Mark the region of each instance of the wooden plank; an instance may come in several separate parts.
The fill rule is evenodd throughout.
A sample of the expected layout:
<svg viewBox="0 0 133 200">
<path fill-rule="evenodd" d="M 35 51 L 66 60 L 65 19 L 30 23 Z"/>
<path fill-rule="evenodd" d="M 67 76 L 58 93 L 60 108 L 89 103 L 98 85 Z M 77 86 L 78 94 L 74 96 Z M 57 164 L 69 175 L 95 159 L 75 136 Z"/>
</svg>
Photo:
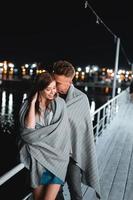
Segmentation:
<svg viewBox="0 0 133 200">
<path fill-rule="evenodd" d="M 130 164 L 128 175 L 127 183 L 127 187 L 126 187 L 124 196 L 124 200 L 132 200 L 133 198 L 133 151 L 132 149 L 132 154 Z"/>
<path fill-rule="evenodd" d="M 98 161 L 99 174 L 100 176 L 101 177 L 104 171 L 104 169 L 114 147 L 117 140 L 119 136 L 119 131 L 116 131 L 120 129 L 121 125 L 120 121 L 123 120 L 123 116 L 125 116 L 125 112 L 127 111 L 127 106 L 125 106 L 120 113 L 120 114 L 117 115 L 111 123 L 108 128 L 104 130 L 103 134 L 98 138 L 98 141 L 96 145 L 96 149 Z"/>
<path fill-rule="evenodd" d="M 125 189 L 128 175 L 128 171 L 130 162 L 130 158 L 132 153 L 132 144 L 131 135 L 129 134 L 127 138 L 124 146 L 123 151 L 121 155 L 121 160 L 120 158 L 119 164 L 116 171 L 116 174 L 113 181 L 111 190 L 109 194 L 108 200 L 123 200 L 124 194 Z"/>
<path fill-rule="evenodd" d="M 110 185 L 114 183 L 112 182 L 111 184 L 111 180 L 114 181 L 113 180 L 113 174 L 111 174 L 116 172 L 114 171 L 116 170 L 118 165 L 115 166 L 115 163 L 117 163 L 119 158 L 118 159 L 118 154 L 121 153 L 117 151 L 121 149 L 123 148 L 121 148 L 123 144 L 120 144 L 120 142 L 116 145 L 118 145 L 116 153 L 116 156 L 114 153 L 114 161 L 113 159 L 108 163 L 111 163 L 107 165 L 110 165 L 109 169 L 106 168 L 104 172 L 104 174 L 101 180 L 101 186 L 102 200 L 104 200 L 108 199 L 108 193 L 112 186 Z M 117 124 L 120 124 L 121 126 L 120 130 L 117 130 L 116 128 L 116 133 L 121 130 L 122 134 L 123 133 L 120 137 L 120 140 L 123 139 L 123 135 L 127 135 L 129 131 L 129 129 L 131 133 L 133 129 L 133 114 L 132 110 L 129 105 L 126 105 L 125 109 L 124 110 L 126 111 L 126 115 L 122 115 L 122 111 L 120 114 L 119 112 L 119 121 L 118 119 Z M 111 193 L 110 197 L 113 199 L 113 195 Z M 123 159 L 123 163 L 122 166 L 125 163 Z M 118 197 L 114 199 L 118 199 L 116 200 L 120 199 Z M 132 139 L 130 144 L 131 145 L 132 143 Z M 114 174 L 114 175 L 115 176 L 117 174 Z M 118 146 L 122 145 L 121 146 L 121 147 Z M 130 136 L 132 137 L 131 134 Z M 114 151 L 115 153 L 115 148 Z M 112 170 L 111 168 L 112 165 Z M 114 166 L 113 164 L 114 162 Z M 115 170 L 113 169 L 115 168 Z M 130 149 L 131 151 L 131 148 Z M 128 158 L 128 155 L 127 156 Z M 116 194 L 115 195 L 116 197 Z"/>
<path fill-rule="evenodd" d="M 66 200 L 70 200 L 70 195 L 67 183 L 66 182 L 63 188 L 63 192 L 65 199 Z M 82 191 L 83 197 L 85 193 L 88 188 L 89 187 L 83 184 L 81 185 L 82 189 Z"/>
<path fill-rule="evenodd" d="M 113 181 L 119 162 L 122 152 L 123 148 L 127 135 L 125 134 L 123 135 L 122 136 L 121 141 L 119 140 L 115 146 L 113 150 L 112 154 L 109 161 L 108 162 L 106 167 L 104 171 L 104 173 L 101 179 L 100 180 L 101 192 L 102 200 L 107 200 L 110 190 L 112 186 Z M 122 135 L 122 132 L 121 133 Z"/>
<path fill-rule="evenodd" d="M 97 198 L 95 192 L 91 187 L 87 187 L 86 189 L 87 189 L 84 194 L 83 196 L 83 200 L 89 200 L 87 199 L 92 200 L 97 200 Z"/>
<path fill-rule="evenodd" d="M 70 193 L 69 192 L 67 183 L 66 182 L 63 188 L 63 193 L 65 200 L 70 200 Z"/>
<path fill-rule="evenodd" d="M 82 195 L 84 196 L 88 188 L 88 186 L 83 184 L 82 185 Z"/>
<path fill-rule="evenodd" d="M 100 179 L 102 176 L 107 163 L 109 160 L 113 150 L 116 144 L 119 140 L 120 135 L 119 137 L 120 132 L 117 132 L 117 134 L 116 134 L 116 130 L 112 131 L 110 128 L 108 131 L 109 132 L 105 134 L 107 135 L 102 137 L 106 137 L 104 138 L 100 141 L 99 146 L 102 146 L 101 153 L 101 155 L 99 155 L 98 160 L 98 167 Z M 99 152 L 100 152 L 100 148 L 96 150 L 98 151 Z M 105 139 L 108 139 L 108 141 L 105 141 Z M 105 136 L 109 136 L 108 138 Z"/>
</svg>

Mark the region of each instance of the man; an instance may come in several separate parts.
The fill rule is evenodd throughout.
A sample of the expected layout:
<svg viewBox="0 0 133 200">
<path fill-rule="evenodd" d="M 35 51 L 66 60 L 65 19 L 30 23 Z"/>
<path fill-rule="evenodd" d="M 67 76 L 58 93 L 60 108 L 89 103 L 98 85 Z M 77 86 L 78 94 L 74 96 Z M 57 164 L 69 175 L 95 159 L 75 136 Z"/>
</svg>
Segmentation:
<svg viewBox="0 0 133 200">
<path fill-rule="evenodd" d="M 69 119 L 71 127 L 71 140 L 72 150 L 70 155 L 70 159 L 68 167 L 66 179 L 68 186 L 70 192 L 71 200 L 82 200 L 81 182 L 91 187 L 95 190 L 97 197 L 100 198 L 99 179 L 98 177 L 97 162 L 95 149 L 94 138 L 92 123 L 91 119 L 89 102 L 87 96 L 82 92 L 73 86 L 72 81 L 75 75 L 75 69 L 71 63 L 63 60 L 58 60 L 60 61 L 55 62 L 53 66 L 53 71 L 57 86 L 57 90 L 59 94 L 65 101 L 67 106 L 68 114 Z M 62 189 L 58 195 L 57 200 L 65 199 L 63 197 Z"/>
</svg>

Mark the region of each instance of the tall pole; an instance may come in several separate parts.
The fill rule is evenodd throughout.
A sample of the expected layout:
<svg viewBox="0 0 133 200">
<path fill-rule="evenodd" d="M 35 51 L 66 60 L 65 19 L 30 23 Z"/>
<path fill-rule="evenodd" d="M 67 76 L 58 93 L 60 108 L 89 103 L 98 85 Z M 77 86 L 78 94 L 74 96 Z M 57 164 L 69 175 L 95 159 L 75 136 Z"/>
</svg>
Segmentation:
<svg viewBox="0 0 133 200">
<path fill-rule="evenodd" d="M 118 67 L 119 54 L 120 44 L 120 38 L 117 38 L 117 44 L 116 51 L 115 64 L 114 77 L 113 84 L 112 97 L 113 99 L 115 97 L 116 87 L 116 82 Z"/>
<path fill-rule="evenodd" d="M 131 65 L 131 72 L 133 76 L 133 62 Z"/>
</svg>

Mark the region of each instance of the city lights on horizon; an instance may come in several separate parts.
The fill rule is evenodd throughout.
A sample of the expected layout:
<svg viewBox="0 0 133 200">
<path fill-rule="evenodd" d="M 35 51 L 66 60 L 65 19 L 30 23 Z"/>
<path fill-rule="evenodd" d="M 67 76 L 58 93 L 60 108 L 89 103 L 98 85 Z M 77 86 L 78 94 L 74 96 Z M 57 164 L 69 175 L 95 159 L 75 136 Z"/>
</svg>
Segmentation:
<svg viewBox="0 0 133 200">
<path fill-rule="evenodd" d="M 24 77 L 26 76 L 30 78 L 31 76 L 44 72 L 46 69 L 44 65 L 44 67 L 40 66 L 40 63 L 33 63 L 29 64 L 27 63 L 23 65 L 19 68 L 13 63 L 5 60 L 5 61 L 0 62 L 0 77 L 2 77 L 2 75 L 9 76 L 20 75 L 18 76 Z M 107 82 L 111 82 L 113 80 L 114 76 L 114 70 L 110 68 L 104 67 L 100 67 L 96 65 L 88 65 L 84 67 L 77 66 L 76 69 L 75 80 L 87 81 L 87 77 L 95 77 L 95 82 L 97 77 L 97 79 L 101 78 L 101 81 Z M 132 77 L 133 79 L 133 74 L 132 70 L 120 69 L 119 69 L 117 73 L 117 78 L 118 82 L 125 81 L 131 81 Z"/>
</svg>

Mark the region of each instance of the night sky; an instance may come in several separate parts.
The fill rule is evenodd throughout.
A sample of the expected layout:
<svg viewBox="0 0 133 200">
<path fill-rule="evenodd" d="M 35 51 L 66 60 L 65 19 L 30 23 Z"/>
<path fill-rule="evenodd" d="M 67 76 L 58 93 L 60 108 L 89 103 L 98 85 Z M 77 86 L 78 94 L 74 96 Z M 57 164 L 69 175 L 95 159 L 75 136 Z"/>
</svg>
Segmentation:
<svg viewBox="0 0 133 200">
<path fill-rule="evenodd" d="M 116 47 L 116 41 L 111 33 L 101 24 L 96 24 L 96 17 L 92 11 L 88 7 L 85 9 L 83 0 L 51 1 L 46 1 L 40 3 L 39 1 L 29 4 L 22 2 L 6 4 L 1 6 L 0 21 L 0 60 L 9 60 L 14 62 L 18 65 L 28 62 L 41 62 L 45 64 L 49 64 L 60 59 L 65 59 L 77 66 L 85 66 L 89 64 L 95 64 L 101 66 L 106 66 L 114 68 Z M 120 49 L 119 67 L 123 67 L 130 68 L 129 61 L 133 63 L 133 38 L 133 15 L 131 3 L 128 0 L 124 2 L 119 0 L 104 1 L 92 0 L 88 2 L 96 13 L 115 35 L 121 39 L 121 43 L 124 50 Z"/>
</svg>

